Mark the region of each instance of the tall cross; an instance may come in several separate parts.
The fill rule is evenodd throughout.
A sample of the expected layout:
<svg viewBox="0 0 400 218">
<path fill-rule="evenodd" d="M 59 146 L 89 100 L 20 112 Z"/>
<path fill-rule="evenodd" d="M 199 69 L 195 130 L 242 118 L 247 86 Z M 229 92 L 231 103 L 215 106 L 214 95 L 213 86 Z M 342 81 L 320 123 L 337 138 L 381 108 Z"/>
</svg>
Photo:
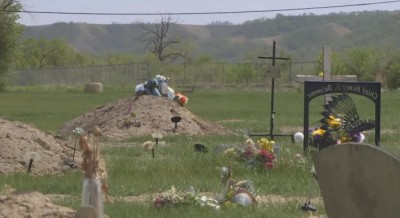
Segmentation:
<svg viewBox="0 0 400 218">
<path fill-rule="evenodd" d="M 274 75 L 272 75 L 271 82 L 271 102 L 270 127 L 270 132 L 269 136 L 270 136 L 273 141 L 274 139 L 273 129 L 274 127 L 274 118 L 275 114 L 274 107 L 274 86 L 275 80 Z M 272 61 L 272 66 L 275 67 L 275 64 L 276 60 L 288 60 L 291 58 L 283 57 L 276 57 L 276 41 L 273 41 L 273 50 L 272 57 L 258 56 L 259 59 L 271 59 Z"/>
</svg>

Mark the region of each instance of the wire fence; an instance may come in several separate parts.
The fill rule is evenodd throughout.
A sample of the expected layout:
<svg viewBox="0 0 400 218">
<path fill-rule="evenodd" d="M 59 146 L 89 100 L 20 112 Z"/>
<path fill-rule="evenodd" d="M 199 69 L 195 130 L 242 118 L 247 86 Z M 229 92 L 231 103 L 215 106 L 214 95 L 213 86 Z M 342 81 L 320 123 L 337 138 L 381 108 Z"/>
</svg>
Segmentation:
<svg viewBox="0 0 400 218">
<path fill-rule="evenodd" d="M 106 86 L 114 87 L 117 86 L 132 86 L 141 83 L 158 74 L 166 76 L 170 78 L 169 84 L 176 86 L 224 87 L 229 86 L 268 86 L 271 76 L 277 78 L 277 84 L 284 86 L 292 86 L 295 81 L 296 75 L 300 74 L 305 75 L 315 74 L 320 71 L 317 66 L 317 62 L 291 62 L 281 63 L 274 67 L 268 62 L 238 62 L 234 63 L 220 62 L 178 62 L 174 63 L 154 62 L 150 62 L 115 65 L 108 65 L 84 67 L 49 68 L 43 69 L 19 69 L 10 76 L 10 84 L 18 86 L 81 86 L 88 83 L 99 82 Z M 279 75 L 273 74 L 279 71 Z"/>
</svg>

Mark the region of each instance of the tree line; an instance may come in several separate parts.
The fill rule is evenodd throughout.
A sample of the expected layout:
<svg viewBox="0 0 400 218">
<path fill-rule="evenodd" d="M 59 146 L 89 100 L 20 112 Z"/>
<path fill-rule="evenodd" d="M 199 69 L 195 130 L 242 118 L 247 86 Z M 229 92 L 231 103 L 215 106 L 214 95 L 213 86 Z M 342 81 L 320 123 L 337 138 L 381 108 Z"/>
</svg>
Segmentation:
<svg viewBox="0 0 400 218">
<path fill-rule="evenodd" d="M 169 31 L 171 26 L 177 24 L 170 16 L 162 16 L 159 22 L 155 25 L 141 25 L 145 32 L 143 36 L 146 42 L 145 46 L 147 51 L 140 55 L 135 55 L 127 53 L 90 54 L 77 51 L 62 38 L 48 39 L 22 38 L 23 26 L 17 23 L 19 16 L 14 12 L 23 8 L 17 0 L 0 0 L 0 89 L 3 90 L 7 84 L 6 74 L 16 69 L 35 69 L 65 67 L 77 67 L 101 65 L 108 65 L 162 61 L 172 62 L 181 60 L 197 62 L 210 62 L 214 60 L 209 54 L 192 55 L 197 48 L 193 43 L 183 40 Z M 395 89 L 400 87 L 400 52 L 394 48 L 385 48 L 377 49 L 365 47 L 351 47 L 341 52 L 332 52 L 332 74 L 356 74 L 360 81 L 380 81 L 389 89 Z M 250 80 L 254 75 L 254 71 L 249 64 L 244 63 L 233 70 L 243 80 Z M 242 61 L 257 61 L 257 55 L 249 52 Z M 322 53 L 317 58 L 320 67 L 317 68 L 322 70 Z M 284 17 L 279 16 L 279 23 L 285 21 Z M 282 54 L 288 53 L 282 50 Z"/>
</svg>

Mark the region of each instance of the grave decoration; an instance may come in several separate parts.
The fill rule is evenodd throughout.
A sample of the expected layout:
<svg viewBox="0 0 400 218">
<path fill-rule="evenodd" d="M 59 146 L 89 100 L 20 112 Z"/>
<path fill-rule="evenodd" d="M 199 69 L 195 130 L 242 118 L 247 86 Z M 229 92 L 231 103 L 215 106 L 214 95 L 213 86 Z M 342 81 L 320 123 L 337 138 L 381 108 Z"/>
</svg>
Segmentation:
<svg viewBox="0 0 400 218">
<path fill-rule="evenodd" d="M 195 152 L 202 153 L 208 153 L 208 147 L 205 145 L 199 143 L 195 143 L 193 147 Z"/>
<path fill-rule="evenodd" d="M 165 97 L 169 99 L 170 100 L 176 101 L 180 106 L 183 106 L 188 103 L 188 97 L 182 94 L 183 93 L 175 92 L 173 88 L 169 87 L 168 84 L 169 78 L 162 75 L 157 75 L 153 78 L 149 79 L 143 83 L 136 85 L 135 89 L 135 93 L 137 96 L 144 95 L 152 95 Z"/>
<path fill-rule="evenodd" d="M 73 153 L 72 160 L 70 159 L 65 160 L 65 162 L 63 162 L 71 168 L 71 169 L 75 167 L 75 157 L 77 141 L 78 141 L 80 137 L 83 133 L 84 132 L 83 128 L 79 127 L 77 127 L 72 130 L 74 131 L 72 131 L 75 137 L 74 142 Z"/>
<path fill-rule="evenodd" d="M 98 142 L 98 138 L 101 134 L 100 129 L 96 127 L 90 132 L 81 134 L 79 140 L 80 149 L 82 153 L 82 168 L 84 171 L 83 187 L 82 200 L 82 209 L 89 206 L 95 208 L 96 210 L 97 217 L 104 217 L 103 194 L 107 201 L 111 201 L 108 194 L 109 187 L 107 182 L 108 178 L 105 165 L 105 162 L 101 155 L 99 146 Z"/>
<path fill-rule="evenodd" d="M 228 156 L 244 163 L 247 167 L 260 167 L 268 169 L 272 169 L 276 160 L 277 155 L 278 155 L 280 150 L 280 146 L 272 140 L 269 140 L 265 138 L 262 138 L 256 141 L 256 144 L 251 138 L 247 138 L 244 145 L 239 145 L 232 147 L 227 148 L 224 152 Z"/>
<path fill-rule="evenodd" d="M 142 126 L 141 125 L 140 121 L 136 120 L 137 116 L 135 112 L 131 112 L 129 117 L 125 117 L 123 123 L 123 127 L 124 127 L 128 128 L 132 126 L 138 127 Z"/>
<path fill-rule="evenodd" d="M 248 180 L 237 181 L 231 178 L 231 170 L 227 167 L 221 167 L 221 182 L 225 185 L 222 193 L 217 196 L 206 196 L 196 192 L 195 188 L 191 186 L 185 191 L 181 191 L 173 186 L 168 190 L 164 192 L 160 192 L 153 200 L 153 205 L 158 208 L 173 207 L 181 206 L 186 205 L 192 205 L 204 207 L 204 206 L 211 207 L 218 210 L 222 207 L 235 206 L 240 206 L 247 207 L 253 204 L 257 203 L 256 197 L 259 191 L 255 192 L 252 182 Z"/>
<path fill-rule="evenodd" d="M 331 145 L 349 142 L 364 142 L 365 137 L 362 132 L 375 128 L 375 121 L 370 119 L 366 120 L 360 119 L 357 111 L 357 107 L 349 95 L 345 94 L 340 94 L 332 97 L 324 106 L 324 111 L 320 114 L 324 117 L 319 121 L 322 125 L 310 131 L 310 135 L 309 144 L 314 147 L 321 149 Z"/>
<path fill-rule="evenodd" d="M 33 167 L 33 162 L 36 161 L 40 160 L 40 157 L 38 153 L 34 152 L 29 152 L 25 154 L 25 158 L 26 162 L 30 163 L 28 165 L 27 173 L 31 173 L 32 165 Z"/>
</svg>

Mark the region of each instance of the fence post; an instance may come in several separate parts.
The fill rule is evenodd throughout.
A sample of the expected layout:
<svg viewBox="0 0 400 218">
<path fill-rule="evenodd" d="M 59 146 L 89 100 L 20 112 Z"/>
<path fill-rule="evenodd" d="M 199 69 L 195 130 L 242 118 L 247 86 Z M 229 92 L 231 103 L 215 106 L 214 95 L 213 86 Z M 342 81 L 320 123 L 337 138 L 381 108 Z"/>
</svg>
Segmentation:
<svg viewBox="0 0 400 218">
<path fill-rule="evenodd" d="M 222 84 L 223 82 L 222 86 L 225 87 L 226 82 L 225 81 L 225 75 L 224 66 L 224 62 L 222 62 L 222 77 L 223 79 Z"/>
</svg>

